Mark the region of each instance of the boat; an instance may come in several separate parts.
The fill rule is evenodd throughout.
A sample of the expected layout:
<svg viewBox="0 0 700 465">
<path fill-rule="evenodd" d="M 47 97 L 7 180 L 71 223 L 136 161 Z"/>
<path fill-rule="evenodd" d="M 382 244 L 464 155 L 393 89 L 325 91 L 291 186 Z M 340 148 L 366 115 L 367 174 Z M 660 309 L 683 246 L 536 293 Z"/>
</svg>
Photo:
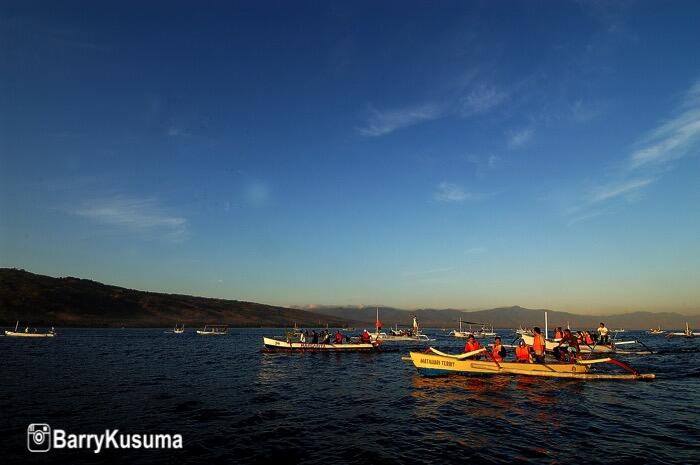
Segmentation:
<svg viewBox="0 0 700 465">
<path fill-rule="evenodd" d="M 614 329 L 613 332 L 616 333 L 624 333 L 625 331 L 625 329 Z"/>
<path fill-rule="evenodd" d="M 185 330 L 184 324 L 180 325 L 182 326 L 178 326 L 176 325 L 172 332 L 175 334 L 183 334 Z"/>
<path fill-rule="evenodd" d="M 370 334 L 371 340 L 373 341 L 380 340 L 383 342 L 427 342 L 435 341 L 435 339 L 431 339 L 426 335 L 421 332 L 416 316 L 414 314 L 413 317 L 412 330 L 399 330 L 397 325 L 395 330 L 391 329 L 389 333 L 379 331 L 381 324 L 378 313 L 378 306 L 377 308 L 377 315 L 375 327 L 375 333 Z"/>
<path fill-rule="evenodd" d="M 692 338 L 696 337 L 700 335 L 694 333 L 692 329 L 689 326 L 688 322 L 686 322 L 686 328 L 684 332 L 672 332 L 667 334 L 666 338 L 679 337 Z"/>
<path fill-rule="evenodd" d="M 410 359 L 420 374 L 431 376 L 436 376 L 454 374 L 474 374 L 478 375 L 499 374 L 592 380 L 630 380 L 651 379 L 655 378 L 655 374 L 641 374 L 627 364 L 608 357 L 604 358 L 587 360 L 578 360 L 573 363 L 556 362 L 552 363 L 534 363 L 498 362 L 493 359 L 485 348 L 458 355 L 447 354 L 432 348 L 425 352 L 410 352 Z M 609 363 L 625 369 L 628 373 L 616 373 L 596 372 L 592 371 L 593 364 Z M 488 358 L 482 359 L 472 358 L 483 355 Z"/>
<path fill-rule="evenodd" d="M 228 325 L 206 325 L 202 330 L 197 330 L 195 334 L 202 335 L 226 335 L 228 330 Z"/>
<path fill-rule="evenodd" d="M 17 321 L 14 331 L 5 330 L 5 336 L 14 337 L 23 337 L 38 338 L 55 337 L 56 333 L 54 327 L 50 327 L 52 328 L 46 332 L 37 332 L 35 328 L 31 328 L 28 326 L 22 331 L 18 330 L 19 321 Z"/>
<path fill-rule="evenodd" d="M 341 344 L 329 343 L 331 344 L 315 343 L 289 342 L 267 337 L 263 337 L 264 350 L 278 352 L 367 352 L 380 350 L 381 340 L 368 343 L 347 343 Z"/>
<path fill-rule="evenodd" d="M 614 353 L 626 355 L 646 355 L 651 354 L 651 351 L 647 351 L 635 350 L 631 351 L 620 349 L 619 346 L 634 344 L 642 344 L 641 342 L 634 340 L 628 341 L 613 341 L 609 344 L 599 344 L 589 345 L 585 343 L 579 344 L 580 353 Z M 545 339 L 546 343 L 546 351 L 552 353 L 555 348 L 559 347 L 559 339 Z M 520 336 L 526 344 L 532 346 L 534 341 L 534 336 L 528 334 L 524 334 Z"/>
<path fill-rule="evenodd" d="M 521 325 L 518 329 L 515 330 L 515 334 L 521 335 L 526 334 L 532 334 L 531 331 Z"/>
<path fill-rule="evenodd" d="M 479 331 L 474 332 L 474 337 L 477 338 L 483 338 L 494 337 L 498 335 L 493 331 L 493 327 L 492 325 L 488 326 L 484 323 Z"/>
<path fill-rule="evenodd" d="M 460 338 L 468 338 L 473 335 L 474 335 L 474 333 L 471 329 L 471 325 L 473 324 L 477 324 L 479 323 L 468 322 L 464 322 L 470 325 L 468 331 L 464 331 L 462 325 L 463 321 L 462 321 L 460 317 L 459 322 L 459 331 L 455 330 L 452 330 L 448 335 L 453 337 Z"/>
<path fill-rule="evenodd" d="M 647 331 L 647 334 L 656 335 L 658 335 L 666 333 L 666 331 L 661 329 L 660 326 L 655 329 L 653 328 Z"/>
</svg>

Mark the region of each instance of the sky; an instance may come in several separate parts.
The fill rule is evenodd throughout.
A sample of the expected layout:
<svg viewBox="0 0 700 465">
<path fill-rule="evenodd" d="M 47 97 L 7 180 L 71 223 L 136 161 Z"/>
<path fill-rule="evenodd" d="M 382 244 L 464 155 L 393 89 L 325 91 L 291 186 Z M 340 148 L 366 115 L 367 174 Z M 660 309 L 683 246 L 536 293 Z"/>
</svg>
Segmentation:
<svg viewBox="0 0 700 465">
<path fill-rule="evenodd" d="M 391 2 L 41 2 L 9 1 L 0 6 L 0 265 L 55 276 L 76 276 L 131 288 L 288 305 L 388 305 L 405 308 L 487 308 L 512 305 L 596 314 L 647 311 L 700 312 L 700 3 L 691 1 Z"/>
</svg>

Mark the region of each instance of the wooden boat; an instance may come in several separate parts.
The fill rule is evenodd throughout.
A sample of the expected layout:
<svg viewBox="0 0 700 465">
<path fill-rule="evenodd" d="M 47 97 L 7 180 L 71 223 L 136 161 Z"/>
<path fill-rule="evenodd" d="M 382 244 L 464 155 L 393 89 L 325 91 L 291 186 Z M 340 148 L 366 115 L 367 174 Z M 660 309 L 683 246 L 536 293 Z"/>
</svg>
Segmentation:
<svg viewBox="0 0 700 465">
<path fill-rule="evenodd" d="M 695 334 L 691 328 L 689 326 L 688 322 L 686 322 L 686 328 L 684 332 L 672 332 L 666 335 L 667 338 L 678 337 L 693 338 L 700 335 Z"/>
<path fill-rule="evenodd" d="M 595 379 L 622 380 L 655 379 L 655 374 L 641 374 L 625 363 L 609 358 L 605 358 L 589 360 L 579 360 L 574 363 L 533 363 L 497 362 L 493 359 L 485 348 L 458 355 L 454 355 L 443 353 L 430 347 L 429 353 L 421 352 L 410 352 L 410 359 L 421 374 L 430 376 L 455 374 L 474 374 L 478 375 L 493 374 L 501 374 L 593 380 Z M 598 363 L 610 363 L 625 369 L 628 373 L 599 373 L 591 372 L 591 366 Z M 484 355 L 488 358 L 480 360 L 472 357 Z"/>
<path fill-rule="evenodd" d="M 14 337 L 44 338 L 49 337 L 55 337 L 56 333 L 53 327 L 48 331 L 42 333 L 40 332 L 36 332 L 36 328 L 31 330 L 27 325 L 23 331 L 19 331 L 18 328 L 19 321 L 17 321 L 14 331 L 5 330 L 5 336 Z"/>
<path fill-rule="evenodd" d="M 206 325 L 202 330 L 198 330 L 195 332 L 199 335 L 226 335 L 228 330 L 227 325 Z"/>
<path fill-rule="evenodd" d="M 614 353 L 626 355 L 647 355 L 652 353 L 651 351 L 631 350 L 624 350 L 619 347 L 632 344 L 642 344 L 638 341 L 622 341 L 614 342 L 614 341 L 607 345 L 603 344 L 589 345 L 584 343 L 579 345 L 581 353 Z M 553 352 L 555 348 L 559 346 L 559 339 L 546 339 L 546 350 L 549 352 Z M 531 346 L 534 341 L 534 336 L 528 334 L 524 334 L 520 336 L 526 344 Z"/>
<path fill-rule="evenodd" d="M 271 351 L 296 352 L 359 352 L 376 351 L 380 349 L 381 341 L 376 341 L 369 343 L 351 343 L 339 344 L 331 343 L 329 344 L 315 343 L 289 342 L 267 337 L 263 337 L 263 341 L 265 349 Z"/>
</svg>

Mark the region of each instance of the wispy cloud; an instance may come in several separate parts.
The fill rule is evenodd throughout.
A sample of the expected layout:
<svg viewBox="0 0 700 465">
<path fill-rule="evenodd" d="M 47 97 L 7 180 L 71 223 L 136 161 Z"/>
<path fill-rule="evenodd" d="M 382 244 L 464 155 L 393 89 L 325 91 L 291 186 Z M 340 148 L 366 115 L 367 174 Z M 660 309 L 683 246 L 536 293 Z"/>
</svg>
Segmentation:
<svg viewBox="0 0 700 465">
<path fill-rule="evenodd" d="M 689 90 L 684 96 L 683 102 L 676 116 L 656 128 L 639 144 L 639 148 L 630 155 L 628 162 L 630 169 L 638 169 L 645 166 L 664 164 L 687 155 L 690 151 L 700 140 L 700 79 Z"/>
<path fill-rule="evenodd" d="M 437 119 L 445 115 L 445 111 L 441 107 L 433 102 L 424 104 L 397 109 L 384 111 L 380 111 L 374 108 L 370 108 L 370 116 L 365 127 L 357 129 L 360 133 L 366 136 L 381 136 L 402 128 L 415 125 L 424 122 Z"/>
<path fill-rule="evenodd" d="M 475 255 L 482 254 L 487 252 L 487 249 L 484 247 L 472 247 L 466 251 L 466 254 L 471 255 Z"/>
<path fill-rule="evenodd" d="M 497 107 L 506 101 L 507 94 L 493 86 L 482 84 L 477 86 L 464 96 L 461 103 L 462 104 L 461 113 L 465 116 L 470 116 L 489 111 Z"/>
<path fill-rule="evenodd" d="M 125 231 L 146 235 L 150 238 L 161 237 L 174 242 L 178 242 L 187 238 L 187 222 L 185 218 L 169 214 L 159 203 L 155 198 L 139 198 L 118 195 L 114 197 L 92 201 L 81 208 L 74 210 L 73 213 L 104 225 L 113 226 Z"/>
<path fill-rule="evenodd" d="M 567 209 L 566 214 L 570 216 L 569 225 L 596 217 L 607 212 L 600 207 L 621 198 L 631 202 L 642 197 L 643 190 L 655 182 L 661 174 L 659 167 L 666 167 L 672 162 L 690 154 L 700 141 L 700 80 L 698 80 L 683 95 L 682 101 L 675 112 L 675 116 L 659 125 L 636 144 L 636 149 L 626 156 L 617 174 L 617 180 L 613 182 L 601 183 L 589 190 L 579 204 Z"/>
<path fill-rule="evenodd" d="M 433 198 L 438 201 L 452 203 L 460 203 L 466 201 L 473 201 L 482 200 L 493 196 L 493 193 L 473 192 L 466 191 L 460 186 L 450 182 L 442 182 L 437 185 Z"/>
<path fill-rule="evenodd" d="M 419 276 L 450 272 L 455 269 L 454 265 L 449 267 L 445 267 L 418 271 L 406 271 L 402 274 L 405 276 Z"/>
<path fill-rule="evenodd" d="M 652 183 L 655 179 L 647 178 L 641 179 L 632 179 L 597 187 L 592 190 L 589 195 L 589 199 L 591 203 L 596 203 L 622 196 L 628 196 L 637 193 L 641 189 Z"/>
<path fill-rule="evenodd" d="M 514 149 L 520 148 L 527 144 L 532 138 L 535 131 L 531 128 L 525 128 L 519 130 L 508 132 L 508 144 L 509 148 Z"/>
</svg>

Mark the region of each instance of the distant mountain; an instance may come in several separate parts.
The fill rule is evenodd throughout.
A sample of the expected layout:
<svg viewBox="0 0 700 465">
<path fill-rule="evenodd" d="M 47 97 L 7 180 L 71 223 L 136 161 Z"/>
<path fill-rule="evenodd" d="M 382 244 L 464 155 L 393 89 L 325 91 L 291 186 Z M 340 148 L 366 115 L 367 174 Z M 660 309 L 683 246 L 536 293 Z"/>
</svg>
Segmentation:
<svg viewBox="0 0 700 465">
<path fill-rule="evenodd" d="M 354 322 L 338 317 L 300 310 L 249 302 L 140 291 L 102 284 L 94 281 L 72 277 L 56 278 L 31 273 L 23 270 L 0 268 L 0 324 L 14 326 L 16 320 L 35 326 L 168 327 L 177 323 L 192 327 L 208 324 L 226 324 L 237 327 L 292 327 L 295 322 L 301 327 L 318 327 L 328 325 L 332 327 L 355 326 Z"/>
<path fill-rule="evenodd" d="M 604 316 L 598 315 L 582 315 L 566 312 L 541 309 L 529 309 L 516 306 L 474 311 L 466 311 L 451 309 L 428 309 L 408 310 L 386 307 L 379 307 L 379 318 L 385 327 L 397 324 L 407 326 L 411 324 L 411 315 L 416 315 L 422 327 L 457 328 L 460 317 L 464 322 L 485 323 L 500 328 L 516 328 L 521 325 L 526 326 L 544 326 L 544 312 L 547 311 L 550 329 L 559 326 L 565 327 L 568 323 L 573 328 L 596 328 L 600 322 L 604 322 L 608 328 L 645 329 L 660 326 L 667 329 L 676 328 L 684 328 L 687 320 L 694 329 L 700 327 L 700 316 L 689 316 L 676 313 L 663 313 L 641 312 Z M 365 325 L 373 326 L 376 316 L 376 307 L 327 306 L 308 308 L 314 312 L 337 316 L 341 318 L 360 321 Z"/>
</svg>

